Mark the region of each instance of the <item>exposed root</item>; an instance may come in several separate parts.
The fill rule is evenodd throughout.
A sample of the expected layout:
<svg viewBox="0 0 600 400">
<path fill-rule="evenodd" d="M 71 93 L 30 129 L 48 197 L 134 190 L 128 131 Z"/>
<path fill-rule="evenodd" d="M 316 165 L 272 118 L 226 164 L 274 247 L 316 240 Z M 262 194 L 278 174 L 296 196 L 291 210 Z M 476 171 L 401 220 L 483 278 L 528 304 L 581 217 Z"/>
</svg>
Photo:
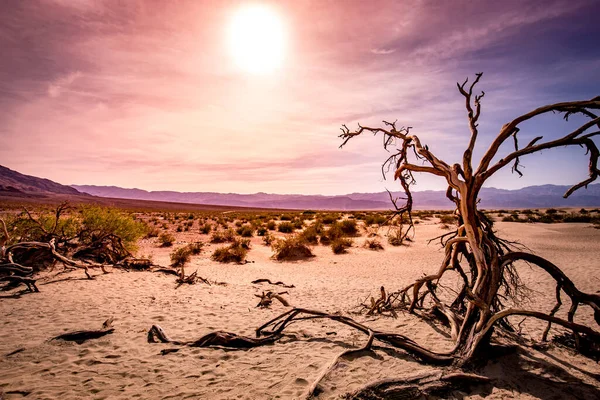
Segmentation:
<svg viewBox="0 0 600 400">
<path fill-rule="evenodd" d="M 479 375 L 455 372 L 436 371 L 432 373 L 419 374 L 405 379 L 392 379 L 376 381 L 343 396 L 344 399 L 353 400 L 406 399 L 429 398 L 429 396 L 435 396 L 441 398 L 451 398 L 451 392 L 458 390 L 463 391 L 468 391 L 474 386 L 483 385 L 487 385 L 491 383 L 491 379 L 484 376 Z"/>
</svg>

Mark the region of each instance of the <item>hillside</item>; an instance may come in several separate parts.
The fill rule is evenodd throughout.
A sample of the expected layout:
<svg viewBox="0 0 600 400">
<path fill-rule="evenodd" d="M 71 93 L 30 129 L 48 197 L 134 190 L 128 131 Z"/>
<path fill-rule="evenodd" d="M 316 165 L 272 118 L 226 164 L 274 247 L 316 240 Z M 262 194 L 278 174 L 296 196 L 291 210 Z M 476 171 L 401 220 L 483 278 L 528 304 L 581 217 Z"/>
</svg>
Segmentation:
<svg viewBox="0 0 600 400">
<path fill-rule="evenodd" d="M 41 178 L 23 174 L 0 165 L 0 193 L 7 194 L 50 194 L 48 193 L 67 195 L 85 195 L 72 187 L 60 184 L 45 178 Z"/>
</svg>

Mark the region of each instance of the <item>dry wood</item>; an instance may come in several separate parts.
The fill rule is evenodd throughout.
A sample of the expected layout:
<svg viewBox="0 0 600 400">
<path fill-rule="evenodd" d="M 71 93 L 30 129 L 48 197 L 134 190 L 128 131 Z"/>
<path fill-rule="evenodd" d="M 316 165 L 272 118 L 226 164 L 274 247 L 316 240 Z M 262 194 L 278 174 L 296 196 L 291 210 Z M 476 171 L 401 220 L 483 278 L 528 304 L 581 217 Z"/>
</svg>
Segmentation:
<svg viewBox="0 0 600 400">
<path fill-rule="evenodd" d="M 114 327 L 112 327 L 113 318 L 108 318 L 103 324 L 101 329 L 97 330 L 84 330 L 71 332 L 63 334 L 57 336 L 52 338 L 51 340 L 56 340 L 73 341 L 77 343 L 77 344 L 81 344 L 88 340 L 93 339 L 99 338 L 114 332 Z"/>
<path fill-rule="evenodd" d="M 383 146 L 386 150 L 397 149 L 383 164 L 382 171 L 394 169 L 394 179 L 398 179 L 406 195 L 406 203 L 400 206 L 393 200 L 397 216 L 408 220 L 412 228 L 411 214 L 413 203 L 411 187 L 415 182 L 414 173 L 429 173 L 444 178 L 448 186 L 445 196 L 456 205 L 457 229 L 437 238 L 445 248 L 445 257 L 436 274 L 426 276 L 402 289 L 372 301 L 368 311 L 371 315 L 379 310 L 407 308 L 411 312 L 427 318 L 436 317 L 450 326 L 456 346 L 447 356 L 454 359 L 453 363 L 459 366 L 466 366 L 474 362 L 478 356 L 485 358 L 485 354 L 479 354 L 478 349 L 489 344 L 496 324 L 505 329 L 514 330 L 506 316 L 521 315 L 545 320 L 549 323 L 543 336 L 545 340 L 552 323 L 564 326 L 576 333 L 596 336 L 594 329 L 573 323 L 573 318 L 580 305 L 592 307 L 597 321 L 600 325 L 600 303 L 597 296 L 579 291 L 559 268 L 543 258 L 525 252 L 515 251 L 515 244 L 495 236 L 492 221 L 477 209 L 479 192 L 485 182 L 499 170 L 512 163 L 513 172 L 521 174 L 519 167 L 521 157 L 549 149 L 567 146 L 579 146 L 585 148 L 589 157 L 589 177 L 575 185 L 565 193 L 564 197 L 596 180 L 600 172 L 598 168 L 599 151 L 593 139 L 600 134 L 600 118 L 596 114 L 600 107 L 600 96 L 590 100 L 559 103 L 542 107 L 523 115 L 504 125 L 482 158 L 477 169 L 473 168 L 472 157 L 478 135 L 478 124 L 484 92 L 476 95 L 474 89 L 482 77 L 480 72 L 469 86 L 469 80 L 457 85 L 460 93 L 465 99 L 470 138 L 460 163 L 447 163 L 439 158 L 411 132 L 411 127 L 397 127 L 396 122 L 384 122 L 384 128 L 358 125 L 357 130 L 351 131 L 346 125 L 342 125 L 342 148 L 351 139 L 364 133 L 383 135 Z M 530 262 L 545 270 L 557 283 L 557 303 L 549 314 L 517 309 L 505 309 L 504 299 L 521 297 L 524 288 L 514 264 L 518 261 Z M 518 137 L 521 123 L 548 113 L 564 113 L 565 119 L 576 114 L 589 118 L 561 138 L 545 141 L 540 135 L 519 149 Z M 440 287 L 440 282 L 449 271 L 458 274 L 463 282 L 462 288 L 450 305 L 442 303 L 437 293 Z M 562 304 L 560 297 L 562 291 L 570 297 L 572 304 L 566 321 L 554 316 Z M 512 138 L 515 150 L 503 156 L 498 155 L 505 142 Z"/>
<path fill-rule="evenodd" d="M 251 282 L 253 284 L 263 283 L 267 283 L 273 285 L 278 285 L 287 288 L 295 288 L 295 286 L 293 285 L 287 285 L 281 281 L 273 282 L 269 279 L 261 278 L 262 279 L 258 279 Z"/>
</svg>

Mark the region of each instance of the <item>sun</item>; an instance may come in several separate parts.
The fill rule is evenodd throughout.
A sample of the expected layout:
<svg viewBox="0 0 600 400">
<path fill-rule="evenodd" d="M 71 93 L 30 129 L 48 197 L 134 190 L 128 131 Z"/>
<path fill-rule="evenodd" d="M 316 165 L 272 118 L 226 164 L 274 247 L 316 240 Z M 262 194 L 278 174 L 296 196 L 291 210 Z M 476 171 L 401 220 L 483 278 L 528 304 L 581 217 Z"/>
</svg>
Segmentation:
<svg viewBox="0 0 600 400">
<path fill-rule="evenodd" d="M 257 74 L 264 74 L 272 72 L 278 68 L 283 62 L 285 50 L 285 30 L 280 16 L 269 7 L 261 5 L 248 5 L 240 8 L 232 17 L 229 28 L 229 51 L 236 64 L 245 71 Z"/>
</svg>

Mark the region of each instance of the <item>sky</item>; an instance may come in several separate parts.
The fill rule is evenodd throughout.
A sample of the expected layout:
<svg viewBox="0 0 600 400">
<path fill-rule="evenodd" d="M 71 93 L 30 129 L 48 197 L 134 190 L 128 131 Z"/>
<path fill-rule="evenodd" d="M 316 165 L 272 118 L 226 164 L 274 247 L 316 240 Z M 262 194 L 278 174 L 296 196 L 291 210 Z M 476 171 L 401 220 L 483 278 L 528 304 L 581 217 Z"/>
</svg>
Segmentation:
<svg viewBox="0 0 600 400">
<path fill-rule="evenodd" d="M 459 162 L 470 137 L 463 100 L 455 84 L 484 71 L 478 90 L 485 90 L 475 164 L 505 122 L 540 106 L 566 100 L 585 100 L 600 95 L 600 3 L 596 1 L 369 1 L 339 0 L 247 1 L 155 0 L 3 0 L 0 15 L 0 164 L 23 173 L 48 178 L 64 184 L 112 185 L 139 189 L 239 193 L 339 194 L 400 189 L 397 182 L 382 179 L 380 165 L 387 157 L 380 140 L 369 135 L 355 138 L 339 150 L 341 124 L 380 126 L 382 120 L 397 120 L 398 126 L 408 126 L 433 152 L 449 163 Z M 242 50 L 231 46 L 232 24 L 240 10 L 259 6 L 273 14 L 282 30 L 277 35 L 283 49 L 279 66 L 266 73 L 250 72 L 235 60 Z M 547 183 L 572 184 L 586 178 L 588 161 L 582 149 L 558 149 L 522 158 L 524 177 L 510 174 L 510 168 L 493 176 L 486 186 L 511 189 Z M 557 114 L 524 124 L 520 134 L 522 143 L 538 135 L 550 138 L 570 132 L 577 121 L 567 123 Z M 419 174 L 415 190 L 445 189 L 442 178 Z"/>
</svg>

